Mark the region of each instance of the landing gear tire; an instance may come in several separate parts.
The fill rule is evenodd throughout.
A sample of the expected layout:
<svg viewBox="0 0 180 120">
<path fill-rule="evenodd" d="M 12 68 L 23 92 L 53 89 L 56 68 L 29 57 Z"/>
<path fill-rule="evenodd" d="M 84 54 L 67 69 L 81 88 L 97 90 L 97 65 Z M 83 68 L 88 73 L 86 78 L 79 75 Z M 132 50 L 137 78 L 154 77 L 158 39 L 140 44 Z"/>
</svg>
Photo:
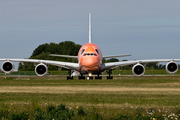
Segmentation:
<svg viewBox="0 0 180 120">
<path fill-rule="evenodd" d="M 102 76 L 95 76 L 95 79 L 102 79 Z"/>
<path fill-rule="evenodd" d="M 113 76 L 107 76 L 107 79 L 113 79 Z"/>
<path fill-rule="evenodd" d="M 106 72 L 110 75 L 106 77 L 108 78 L 106 79 L 113 79 L 113 76 L 111 76 L 112 72 L 112 70 L 109 70 L 109 72 Z"/>
<path fill-rule="evenodd" d="M 79 80 L 81 80 L 81 79 L 85 80 L 85 76 L 81 76 L 83 75 L 79 76 Z"/>
<path fill-rule="evenodd" d="M 73 76 L 67 76 L 67 80 L 71 79 L 72 80 L 73 80 Z"/>
<path fill-rule="evenodd" d="M 67 80 L 71 79 L 72 80 L 73 80 L 73 76 L 71 76 L 72 72 L 73 71 L 69 70 L 69 76 L 67 76 Z"/>
</svg>

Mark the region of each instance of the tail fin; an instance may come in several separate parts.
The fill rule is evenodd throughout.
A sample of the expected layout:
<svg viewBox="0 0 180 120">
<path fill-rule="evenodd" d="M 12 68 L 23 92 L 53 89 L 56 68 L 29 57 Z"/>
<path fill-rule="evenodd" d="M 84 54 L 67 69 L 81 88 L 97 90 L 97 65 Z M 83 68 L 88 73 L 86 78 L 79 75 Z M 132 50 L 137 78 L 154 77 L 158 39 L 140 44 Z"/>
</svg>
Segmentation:
<svg viewBox="0 0 180 120">
<path fill-rule="evenodd" d="M 91 13 L 89 13 L 89 43 L 91 43 Z"/>
</svg>

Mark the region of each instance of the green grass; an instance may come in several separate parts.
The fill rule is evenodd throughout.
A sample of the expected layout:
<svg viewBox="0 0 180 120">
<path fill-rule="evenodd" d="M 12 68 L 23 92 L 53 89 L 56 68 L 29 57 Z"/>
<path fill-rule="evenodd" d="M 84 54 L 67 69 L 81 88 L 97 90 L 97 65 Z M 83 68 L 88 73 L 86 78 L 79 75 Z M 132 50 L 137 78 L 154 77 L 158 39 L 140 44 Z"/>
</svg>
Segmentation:
<svg viewBox="0 0 180 120">
<path fill-rule="evenodd" d="M 105 86 L 113 87 L 115 86 L 122 87 L 126 86 L 127 87 L 167 87 L 178 87 L 180 86 L 175 84 L 171 85 L 171 83 L 180 83 L 180 77 L 178 76 L 144 76 L 140 77 L 132 76 L 127 77 L 125 76 L 114 76 L 113 80 L 107 80 L 105 75 L 104 75 L 102 80 L 78 80 L 78 77 L 74 77 L 74 80 L 66 80 L 66 77 L 8 77 L 5 79 L 4 77 L 0 77 L 0 86 L 98 86 L 102 87 Z M 161 86 L 157 84 L 162 84 L 164 85 L 162 86 Z M 166 84 L 165 84 L 162 83 L 168 83 Z"/>
<path fill-rule="evenodd" d="M 99 116 L 98 119 L 115 119 L 117 118 L 124 119 L 128 117 L 132 119 L 137 119 L 137 115 L 141 116 L 145 116 L 149 119 L 154 117 L 160 119 L 164 114 L 167 117 L 173 113 L 177 115 L 180 114 L 180 93 L 180 77 L 176 76 L 153 76 L 135 77 L 115 76 L 113 80 L 106 80 L 104 76 L 102 80 L 77 80 L 77 76 L 74 80 L 66 80 L 65 81 L 66 77 L 8 77 L 5 79 L 4 77 L 0 77 L 0 109 L 9 111 L 8 118 L 13 114 L 25 115 L 20 113 L 24 111 L 29 114 L 30 118 L 34 120 L 34 112 L 39 106 L 44 112 L 44 114 L 50 114 L 45 111 L 50 104 L 56 107 L 60 104 L 64 103 L 68 109 L 74 110 L 76 116 L 72 116 L 71 119 L 80 119 L 91 118 L 88 116 Z M 85 112 L 85 115 L 79 115 L 77 111 L 80 105 Z M 22 91 L 31 87 L 33 87 L 32 92 L 26 91 Z M 151 115 L 148 114 L 148 110 L 152 112 L 153 109 L 156 112 Z M 38 89 L 40 86 L 43 90 Z M 15 89 L 11 90 L 13 86 Z M 3 91 L 4 86 L 6 89 Z M 19 89 L 17 93 L 16 89 Z M 65 89 L 58 89 L 63 88 Z"/>
<path fill-rule="evenodd" d="M 89 104 L 91 105 L 110 106 L 114 105 L 119 106 L 127 105 L 126 104 L 134 106 L 165 106 L 169 107 L 176 106 L 180 106 L 179 99 L 180 101 L 180 95 L 167 95 L 162 93 L 160 94 L 146 94 L 140 93 L 136 94 L 132 92 L 122 93 L 116 93 L 110 92 L 106 94 L 102 94 L 82 93 L 77 93 L 71 94 L 73 93 L 52 94 L 32 93 L 2 93 L 1 96 L 0 102 L 9 103 L 13 102 L 16 103 L 21 103 L 25 102 L 29 100 L 36 100 L 40 102 L 54 103 L 57 104 L 63 103 L 70 104 L 75 104 L 73 105 L 80 104 Z"/>
</svg>

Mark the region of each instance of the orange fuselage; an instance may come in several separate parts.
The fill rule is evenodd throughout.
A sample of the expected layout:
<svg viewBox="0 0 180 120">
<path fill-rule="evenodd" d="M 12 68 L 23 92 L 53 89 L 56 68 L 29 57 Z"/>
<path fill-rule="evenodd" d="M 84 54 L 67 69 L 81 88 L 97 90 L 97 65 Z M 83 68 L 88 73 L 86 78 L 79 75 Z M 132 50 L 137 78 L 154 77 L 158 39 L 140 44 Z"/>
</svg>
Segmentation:
<svg viewBox="0 0 180 120">
<path fill-rule="evenodd" d="M 79 68 L 79 72 L 81 73 L 86 72 L 86 73 L 99 74 L 101 73 L 101 67 L 102 59 L 102 55 L 101 51 L 98 46 L 92 43 L 88 43 L 84 45 L 80 48 L 78 55 Z"/>
</svg>

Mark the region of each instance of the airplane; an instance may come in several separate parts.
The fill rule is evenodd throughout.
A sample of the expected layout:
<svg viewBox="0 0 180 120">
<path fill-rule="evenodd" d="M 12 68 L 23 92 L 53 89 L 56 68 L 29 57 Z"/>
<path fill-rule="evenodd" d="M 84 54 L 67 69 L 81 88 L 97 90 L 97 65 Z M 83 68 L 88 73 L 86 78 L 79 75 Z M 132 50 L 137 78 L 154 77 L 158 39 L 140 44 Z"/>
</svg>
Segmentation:
<svg viewBox="0 0 180 120">
<path fill-rule="evenodd" d="M 78 63 L 65 62 L 49 60 L 28 59 L 11 59 L 3 58 L 5 59 L 0 59 L 0 61 L 4 61 L 2 65 L 2 70 L 6 73 L 10 73 L 14 70 L 14 66 L 13 62 L 20 62 L 23 66 L 25 61 L 26 62 L 30 62 L 34 63 L 35 67 L 35 73 L 39 76 L 45 76 L 48 72 L 48 65 L 52 65 L 60 67 L 59 68 L 60 71 L 62 67 L 67 69 L 71 72 L 69 72 L 69 76 L 67 76 L 67 79 L 73 79 L 72 72 L 73 71 L 75 71 L 79 73 L 79 79 L 85 79 L 85 75 L 88 75 L 86 79 L 93 79 L 93 75 L 95 75 L 95 79 L 102 79 L 102 74 L 106 71 L 107 71 L 109 75 L 108 74 L 107 79 L 113 79 L 113 75 L 112 77 L 111 74 L 112 69 L 128 65 L 133 65 L 132 70 L 133 74 L 136 76 L 140 76 L 144 75 L 145 71 L 145 67 L 146 63 L 154 62 L 156 63 L 163 62 L 167 62 L 166 67 L 166 71 L 171 74 L 175 74 L 178 70 L 178 66 L 176 62 L 180 62 L 180 59 L 158 59 L 142 60 L 138 60 L 126 61 L 118 62 L 102 63 L 102 59 L 105 58 L 109 58 L 120 57 L 131 56 L 129 55 L 120 55 L 102 56 L 102 53 L 99 47 L 95 44 L 91 42 L 91 13 L 89 13 L 89 43 L 86 44 L 81 47 L 78 53 L 78 56 L 58 55 L 54 54 L 50 54 L 50 56 L 65 57 L 70 58 L 74 58 L 78 59 Z"/>
</svg>

